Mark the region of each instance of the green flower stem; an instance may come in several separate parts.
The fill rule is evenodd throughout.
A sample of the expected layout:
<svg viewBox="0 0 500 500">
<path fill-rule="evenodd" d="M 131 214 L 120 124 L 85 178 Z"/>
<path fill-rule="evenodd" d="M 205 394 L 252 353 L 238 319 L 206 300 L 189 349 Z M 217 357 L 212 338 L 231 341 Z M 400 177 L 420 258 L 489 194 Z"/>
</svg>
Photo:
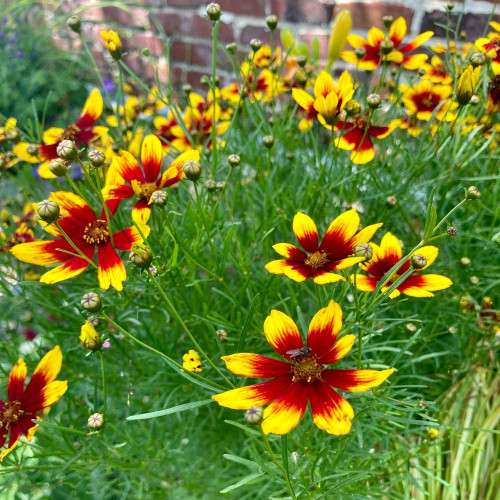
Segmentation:
<svg viewBox="0 0 500 500">
<path fill-rule="evenodd" d="M 445 215 L 442 219 L 435 227 L 432 234 L 434 234 L 449 217 L 464 204 L 468 201 L 466 198 L 463 200 Z M 425 242 L 421 242 L 424 244 L 431 240 L 427 239 Z"/>
<path fill-rule="evenodd" d="M 234 384 L 227 378 L 213 362 L 208 356 L 196 340 L 184 322 L 174 306 L 168 297 L 165 293 L 163 289 L 149 269 L 146 270 L 150 278 L 153 283 L 159 291 L 172 314 L 176 319 L 190 339 L 196 349 L 203 357 L 222 378 L 228 384 L 234 389 Z"/>
<path fill-rule="evenodd" d="M 90 259 L 78 248 L 67 234 L 62 228 L 58 222 L 54 222 L 54 223 L 66 240 L 70 245 L 77 253 L 79 257 L 83 258 L 86 261 L 96 269 L 98 269 L 98 266 Z"/>
<path fill-rule="evenodd" d="M 211 85 L 213 104 L 213 121 L 211 131 L 212 153 L 212 174 L 215 175 L 218 162 L 218 154 L 216 134 L 217 103 L 216 94 L 216 72 L 217 50 L 217 43 L 219 27 L 219 21 L 213 21 L 212 38 L 212 80 Z"/>
<path fill-rule="evenodd" d="M 137 344 L 155 354 L 161 357 L 178 368 L 180 370 L 184 370 L 182 366 L 167 355 L 143 342 L 138 339 L 115 322 L 105 313 L 101 311 L 100 315 L 109 323 L 128 338 Z M 190 376 L 207 384 L 219 390 L 227 390 L 230 388 L 222 386 L 203 377 L 194 372 L 189 372 Z"/>
<path fill-rule="evenodd" d="M 102 380 L 103 400 L 103 413 L 105 416 L 106 412 L 107 394 L 106 387 L 105 366 L 104 359 L 103 355 L 101 351 L 99 351 L 99 356 L 101 361 L 102 375 Z"/>
</svg>

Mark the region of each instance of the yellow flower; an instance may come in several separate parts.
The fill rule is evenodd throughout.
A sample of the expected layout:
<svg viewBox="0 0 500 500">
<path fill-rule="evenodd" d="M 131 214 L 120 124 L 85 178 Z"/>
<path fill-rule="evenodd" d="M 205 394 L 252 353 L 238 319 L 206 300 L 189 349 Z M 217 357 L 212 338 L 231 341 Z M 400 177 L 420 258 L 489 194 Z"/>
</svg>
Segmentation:
<svg viewBox="0 0 500 500">
<path fill-rule="evenodd" d="M 456 88 L 456 98 L 459 103 L 463 105 L 468 104 L 475 91 L 475 89 L 479 81 L 479 76 L 481 69 L 480 67 L 473 68 L 472 65 L 469 65 L 459 78 Z"/>
<path fill-rule="evenodd" d="M 329 40 L 328 55 L 328 62 L 326 68 L 328 72 L 332 65 L 339 57 L 345 46 L 349 32 L 350 32 L 352 22 L 350 12 L 344 8 L 337 15 L 333 21 Z"/>
<path fill-rule="evenodd" d="M 183 355 L 183 368 L 188 371 L 197 373 L 202 371 L 202 364 L 201 359 L 196 351 L 190 349 L 189 352 Z"/>
<path fill-rule="evenodd" d="M 110 31 L 101 30 L 101 36 L 107 49 L 112 57 L 116 60 L 120 60 L 122 53 L 122 46 L 121 41 L 118 35 L 115 31 L 109 30 Z"/>
<path fill-rule="evenodd" d="M 96 331 L 94 327 L 91 323 L 87 321 L 81 328 L 81 333 L 79 338 L 82 346 L 87 349 L 92 350 L 97 350 L 101 348 L 102 344 L 102 340 L 100 334 Z"/>
<path fill-rule="evenodd" d="M 432 428 L 428 430 L 428 435 L 431 440 L 436 440 L 439 436 L 439 430 L 434 428 Z"/>
</svg>

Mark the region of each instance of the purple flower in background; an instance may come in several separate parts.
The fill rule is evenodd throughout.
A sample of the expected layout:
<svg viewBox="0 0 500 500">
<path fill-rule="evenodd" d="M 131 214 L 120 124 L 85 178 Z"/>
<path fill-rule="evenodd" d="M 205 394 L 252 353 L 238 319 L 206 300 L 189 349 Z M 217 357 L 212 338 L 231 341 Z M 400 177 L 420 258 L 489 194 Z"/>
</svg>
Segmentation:
<svg viewBox="0 0 500 500">
<path fill-rule="evenodd" d="M 109 79 L 104 79 L 103 82 L 105 89 L 105 91 L 109 94 L 110 94 L 114 93 L 115 89 L 115 87 L 113 81 Z"/>
<path fill-rule="evenodd" d="M 14 52 L 14 56 L 17 58 L 23 58 L 24 56 L 24 52 L 22 50 L 18 50 Z"/>
<path fill-rule="evenodd" d="M 73 168 L 73 177 L 75 180 L 79 180 L 83 179 L 83 172 L 79 164 L 72 164 Z"/>
</svg>

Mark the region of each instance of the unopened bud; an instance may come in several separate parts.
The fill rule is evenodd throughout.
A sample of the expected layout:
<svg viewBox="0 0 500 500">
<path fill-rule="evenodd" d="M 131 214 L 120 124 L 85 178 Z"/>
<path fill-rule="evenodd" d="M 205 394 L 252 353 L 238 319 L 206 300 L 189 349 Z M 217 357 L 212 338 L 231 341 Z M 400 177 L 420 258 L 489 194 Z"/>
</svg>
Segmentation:
<svg viewBox="0 0 500 500">
<path fill-rule="evenodd" d="M 104 423 L 104 418 L 103 414 L 95 413 L 89 417 L 88 422 L 88 427 L 93 430 L 99 430 L 103 427 Z"/>
<path fill-rule="evenodd" d="M 155 266 L 151 266 L 149 269 L 149 271 L 152 275 L 156 277 L 158 274 L 158 268 Z"/>
<path fill-rule="evenodd" d="M 439 430 L 434 428 L 432 428 L 428 430 L 428 437 L 432 440 L 436 440 L 439 436 Z"/>
<path fill-rule="evenodd" d="M 151 249 L 147 246 L 143 244 L 135 244 L 132 248 L 131 252 L 129 254 L 129 258 L 132 263 L 137 267 L 143 269 L 149 267 L 152 261 L 153 257 Z"/>
<path fill-rule="evenodd" d="M 362 243 L 354 247 L 354 255 L 357 257 L 362 257 L 366 260 L 370 260 L 372 258 L 373 254 L 373 250 L 372 246 L 368 243 Z"/>
<path fill-rule="evenodd" d="M 165 206 L 168 200 L 168 195 L 165 191 L 159 190 L 154 192 L 153 192 L 150 199 L 150 204 L 160 207 L 161 207 Z"/>
<path fill-rule="evenodd" d="M 78 149 L 74 141 L 68 140 L 61 141 L 57 147 L 57 154 L 61 159 L 70 161 L 75 159 L 78 155 Z"/>
<path fill-rule="evenodd" d="M 467 34 L 465 30 L 462 30 L 459 34 L 460 41 L 465 41 L 467 38 Z"/>
<path fill-rule="evenodd" d="M 236 43 L 231 43 L 226 45 L 226 50 L 231 54 L 235 54 L 237 50 L 237 46 Z"/>
<path fill-rule="evenodd" d="M 418 68 L 417 72 L 418 76 L 422 77 L 423 76 L 426 74 L 426 69 L 421 67 L 422 68 Z"/>
<path fill-rule="evenodd" d="M 210 80 L 208 76 L 207 75 L 203 75 L 200 79 L 200 84 L 207 87 L 210 87 Z"/>
<path fill-rule="evenodd" d="M 448 226 L 447 230 L 447 234 L 452 237 L 457 235 L 458 231 L 457 231 L 456 227 L 452 226 Z"/>
<path fill-rule="evenodd" d="M 195 181 L 199 179 L 201 175 L 202 169 L 200 162 L 199 162 L 195 160 L 190 160 L 185 163 L 183 167 L 183 170 L 186 177 L 187 178 L 192 181 Z"/>
<path fill-rule="evenodd" d="M 479 278 L 476 276 L 471 276 L 469 280 L 472 285 L 477 286 L 479 283 Z"/>
<path fill-rule="evenodd" d="M 256 52 L 262 47 L 262 43 L 261 40 L 257 39 L 252 39 L 250 42 L 250 46 L 253 51 Z"/>
<path fill-rule="evenodd" d="M 417 269 L 421 269 L 425 267 L 427 265 L 428 259 L 424 256 L 421 254 L 413 254 L 410 259 L 411 264 L 413 268 Z"/>
<path fill-rule="evenodd" d="M 418 404 L 419 408 L 424 409 L 427 407 L 427 404 L 425 400 L 419 400 Z"/>
<path fill-rule="evenodd" d="M 278 23 L 278 17 L 274 15 L 267 16 L 266 23 L 270 31 L 274 31 L 277 27 Z"/>
<path fill-rule="evenodd" d="M 214 22 L 219 20 L 221 15 L 221 8 L 219 4 L 215 3 L 210 3 L 207 7 L 206 11 L 209 19 Z"/>
<path fill-rule="evenodd" d="M 15 143 L 19 142 L 21 138 L 18 130 L 14 129 L 16 130 L 10 130 L 10 131 L 6 133 L 6 138 L 7 140 Z"/>
<path fill-rule="evenodd" d="M 347 115 L 349 116 L 353 116 L 359 114 L 361 111 L 361 107 L 360 103 L 354 100 L 351 100 L 346 103 L 345 110 Z"/>
<path fill-rule="evenodd" d="M 58 159 L 51 160 L 49 164 L 49 171 L 57 177 L 61 177 L 65 176 L 68 170 L 68 166 L 66 161 L 60 158 L 56 158 Z"/>
<path fill-rule="evenodd" d="M 252 406 L 246 411 L 245 416 L 245 421 L 251 425 L 255 425 L 259 423 L 262 419 L 263 413 L 263 408 L 258 406 Z"/>
<path fill-rule="evenodd" d="M 38 152 L 38 150 L 37 146 L 33 144 L 29 144 L 26 149 L 26 151 L 29 155 L 33 156 L 37 156 Z"/>
<path fill-rule="evenodd" d="M 307 62 L 307 56 L 303 55 L 300 55 L 296 57 L 297 63 L 300 67 L 304 68 Z"/>
<path fill-rule="evenodd" d="M 226 186 L 226 185 L 225 181 L 218 181 L 216 184 L 216 189 L 223 190 Z"/>
<path fill-rule="evenodd" d="M 102 307 L 102 301 L 100 295 L 94 292 L 89 292 L 84 295 L 81 300 L 81 307 L 86 310 L 94 312 L 99 311 Z"/>
<path fill-rule="evenodd" d="M 363 47 L 359 47 L 354 50 L 355 54 L 358 59 L 359 60 L 365 57 L 366 55 L 366 49 L 363 48 Z"/>
<path fill-rule="evenodd" d="M 274 138 L 272 135 L 268 135 L 263 137 L 262 141 L 265 147 L 269 149 L 273 147 L 274 143 Z"/>
<path fill-rule="evenodd" d="M 100 325 L 101 321 L 99 317 L 95 315 L 92 315 L 87 318 L 87 321 L 91 324 L 96 328 Z"/>
<path fill-rule="evenodd" d="M 47 223 L 51 223 L 57 221 L 59 218 L 60 212 L 60 208 L 58 204 L 53 201 L 48 200 L 44 200 L 37 204 L 37 211 L 40 218 Z"/>
<path fill-rule="evenodd" d="M 394 196 L 390 196 L 386 198 L 386 205 L 388 208 L 392 208 L 396 206 L 398 202 L 397 198 Z"/>
<path fill-rule="evenodd" d="M 220 329 L 216 331 L 216 332 L 221 342 L 225 342 L 227 339 L 228 335 L 227 331 L 223 329 Z"/>
<path fill-rule="evenodd" d="M 90 150 L 87 155 L 88 159 L 92 165 L 92 166 L 97 168 L 102 166 L 104 164 L 105 160 L 105 155 L 102 151 L 96 150 Z"/>
<path fill-rule="evenodd" d="M 461 265 L 465 267 L 468 267 L 471 263 L 471 259 L 467 257 L 462 257 L 460 260 Z"/>
<path fill-rule="evenodd" d="M 189 96 L 192 91 L 192 86 L 190 84 L 186 84 L 182 86 L 183 93 L 187 96 Z"/>
<path fill-rule="evenodd" d="M 232 154 L 228 156 L 228 161 L 229 165 L 233 168 L 237 167 L 241 162 L 241 157 L 235 154 Z"/>
<path fill-rule="evenodd" d="M 394 20 L 393 16 L 384 16 L 382 20 L 385 27 L 388 28 L 392 25 Z"/>
<path fill-rule="evenodd" d="M 466 199 L 469 200 L 477 200 L 481 197 L 481 193 L 478 188 L 474 186 L 469 186 L 471 187 L 467 188 L 466 195 Z"/>
<path fill-rule="evenodd" d="M 472 95 L 469 102 L 470 105 L 475 105 L 479 104 L 479 97 L 476 95 Z"/>
<path fill-rule="evenodd" d="M 69 28 L 76 33 L 80 33 L 81 31 L 81 21 L 79 17 L 75 15 L 73 15 L 67 19 L 66 23 Z"/>
<path fill-rule="evenodd" d="M 448 11 L 449 11 L 453 10 L 455 5 L 454 2 L 451 2 L 447 3 L 446 7 Z"/>
<path fill-rule="evenodd" d="M 81 345 L 86 349 L 91 350 L 99 350 L 102 346 L 102 339 L 99 333 L 95 329 L 91 323 L 87 321 L 81 328 L 81 333 L 79 337 Z"/>
<path fill-rule="evenodd" d="M 394 43 L 388 38 L 387 38 L 381 42 L 380 47 L 381 52 L 383 55 L 387 55 L 393 51 L 394 47 Z"/>
<path fill-rule="evenodd" d="M 457 329 L 454 327 L 449 327 L 448 331 L 450 334 L 455 335 L 457 333 Z"/>
<path fill-rule="evenodd" d="M 208 191 L 212 191 L 216 189 L 217 185 L 216 181 L 212 179 L 208 179 L 205 183 L 205 186 Z"/>
<path fill-rule="evenodd" d="M 381 99 L 379 95 L 377 94 L 371 94 L 367 96 L 366 101 L 367 104 L 370 108 L 375 109 L 379 107 L 381 103 Z"/>
<path fill-rule="evenodd" d="M 470 61 L 471 64 L 474 68 L 486 64 L 487 58 L 483 53 L 477 52 L 471 56 Z"/>
<path fill-rule="evenodd" d="M 410 322 L 405 325 L 406 329 L 411 333 L 415 333 L 417 330 L 418 329 L 416 325 L 415 324 Z"/>
</svg>

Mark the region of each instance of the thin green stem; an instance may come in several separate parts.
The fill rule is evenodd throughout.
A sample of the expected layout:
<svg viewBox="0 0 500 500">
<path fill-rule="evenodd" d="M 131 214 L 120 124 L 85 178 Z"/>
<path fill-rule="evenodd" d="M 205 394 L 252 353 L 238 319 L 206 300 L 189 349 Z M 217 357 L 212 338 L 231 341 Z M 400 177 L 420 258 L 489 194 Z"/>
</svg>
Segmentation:
<svg viewBox="0 0 500 500">
<path fill-rule="evenodd" d="M 62 228 L 58 222 L 54 222 L 54 223 L 68 243 L 77 253 L 79 257 L 83 258 L 85 260 L 96 269 L 98 269 L 98 266 L 82 252 L 82 250 L 78 248 L 67 234 Z"/>
</svg>

